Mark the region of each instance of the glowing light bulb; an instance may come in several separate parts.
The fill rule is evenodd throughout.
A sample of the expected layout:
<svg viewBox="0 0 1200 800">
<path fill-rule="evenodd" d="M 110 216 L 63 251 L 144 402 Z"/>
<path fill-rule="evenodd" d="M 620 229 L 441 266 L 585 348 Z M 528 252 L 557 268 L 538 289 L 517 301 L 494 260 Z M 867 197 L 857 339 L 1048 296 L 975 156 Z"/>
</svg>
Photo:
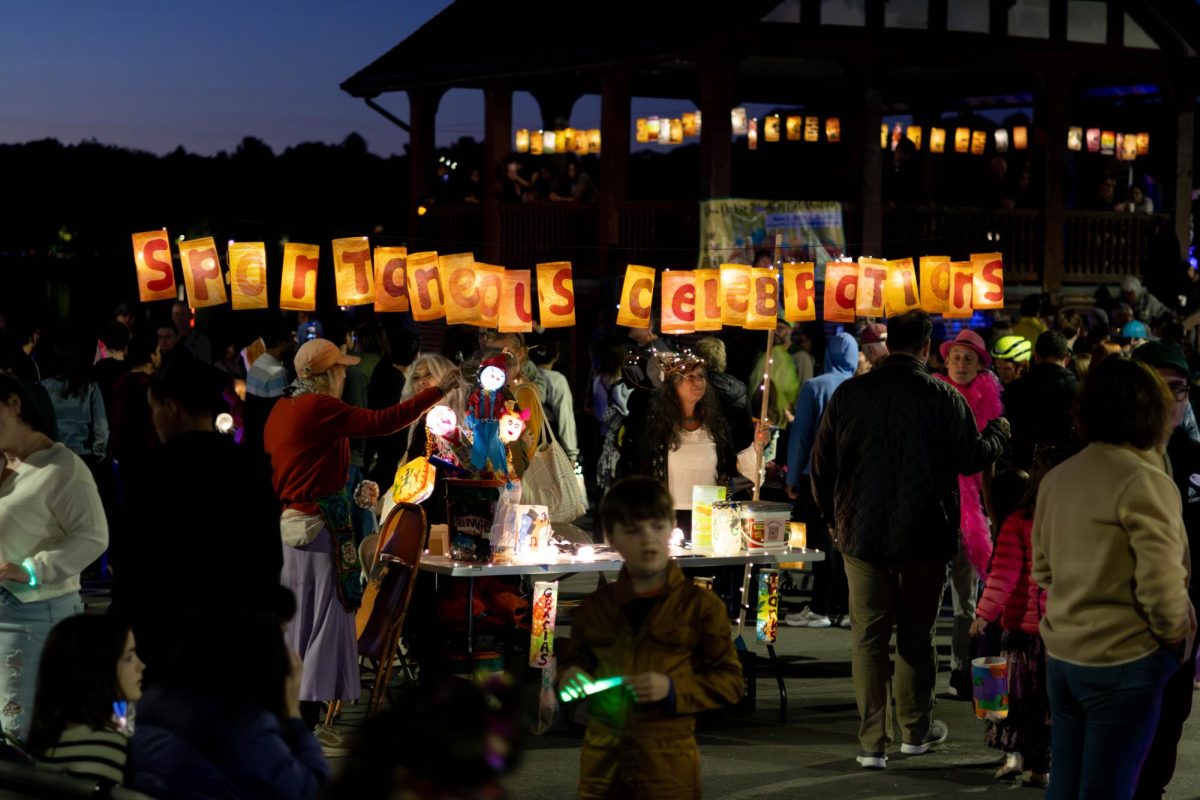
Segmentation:
<svg viewBox="0 0 1200 800">
<path fill-rule="evenodd" d="M 233 416 L 226 412 L 220 414 L 216 417 L 215 424 L 217 431 L 223 434 L 227 434 L 232 431 L 234 424 Z"/>
<path fill-rule="evenodd" d="M 589 562 L 595 561 L 595 548 L 590 545 L 586 545 L 579 548 L 576 554 L 578 559 L 582 561 Z"/>
</svg>

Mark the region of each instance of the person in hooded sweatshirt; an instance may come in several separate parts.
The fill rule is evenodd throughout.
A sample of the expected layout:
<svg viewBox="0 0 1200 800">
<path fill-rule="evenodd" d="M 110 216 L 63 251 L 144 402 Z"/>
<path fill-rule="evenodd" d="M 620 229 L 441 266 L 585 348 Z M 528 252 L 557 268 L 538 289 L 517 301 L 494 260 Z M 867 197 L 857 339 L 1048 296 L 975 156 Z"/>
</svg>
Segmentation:
<svg viewBox="0 0 1200 800">
<path fill-rule="evenodd" d="M 806 523 L 809 546 L 826 551 L 826 560 L 814 564 L 813 600 L 809 607 L 798 613 L 785 616 L 786 624 L 797 627 L 830 627 L 834 616 L 842 616 L 846 622 L 847 586 L 840 555 L 831 545 L 828 532 L 815 503 L 810 484 L 811 455 L 821 417 L 830 398 L 840 385 L 854 375 L 858 364 L 859 346 L 849 333 L 838 333 L 827 343 L 823 374 L 805 382 L 796 401 L 793 421 L 788 443 L 788 460 L 787 485 L 789 497 L 797 500 L 795 518 Z"/>
</svg>

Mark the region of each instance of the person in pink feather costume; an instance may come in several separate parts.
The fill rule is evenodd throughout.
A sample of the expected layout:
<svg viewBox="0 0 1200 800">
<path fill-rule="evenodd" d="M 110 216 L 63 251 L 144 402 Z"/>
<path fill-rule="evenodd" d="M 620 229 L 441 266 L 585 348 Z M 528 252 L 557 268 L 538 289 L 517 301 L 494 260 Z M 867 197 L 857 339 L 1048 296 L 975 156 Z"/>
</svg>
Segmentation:
<svg viewBox="0 0 1200 800">
<path fill-rule="evenodd" d="M 960 505 L 960 536 L 962 547 L 949 568 L 955 617 L 951 646 L 951 687 L 960 699 L 971 699 L 970 670 L 970 626 L 973 621 L 980 578 L 986 577 L 993 545 L 989 520 L 984 506 L 982 474 L 959 475 Z M 940 352 L 946 364 L 947 375 L 936 374 L 962 394 L 973 413 L 979 431 L 991 420 L 1003 415 L 1002 386 L 996 375 L 989 370 L 991 359 L 981 337 L 973 331 L 964 328 L 953 340 L 941 344 Z"/>
</svg>

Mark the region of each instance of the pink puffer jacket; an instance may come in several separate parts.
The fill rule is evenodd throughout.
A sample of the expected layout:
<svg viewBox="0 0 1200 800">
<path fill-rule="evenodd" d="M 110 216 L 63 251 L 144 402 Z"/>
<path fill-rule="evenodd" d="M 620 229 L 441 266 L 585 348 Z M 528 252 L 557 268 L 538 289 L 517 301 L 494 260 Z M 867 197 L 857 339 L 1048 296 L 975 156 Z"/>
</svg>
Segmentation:
<svg viewBox="0 0 1200 800">
<path fill-rule="evenodd" d="M 1031 579 L 1032 557 L 1031 543 L 1032 509 L 1019 509 L 1006 519 L 999 534 L 982 596 L 977 604 L 976 615 L 992 622 L 999 621 L 1005 630 L 1039 634 L 1039 622 L 1045 611 L 1045 593 Z"/>
</svg>

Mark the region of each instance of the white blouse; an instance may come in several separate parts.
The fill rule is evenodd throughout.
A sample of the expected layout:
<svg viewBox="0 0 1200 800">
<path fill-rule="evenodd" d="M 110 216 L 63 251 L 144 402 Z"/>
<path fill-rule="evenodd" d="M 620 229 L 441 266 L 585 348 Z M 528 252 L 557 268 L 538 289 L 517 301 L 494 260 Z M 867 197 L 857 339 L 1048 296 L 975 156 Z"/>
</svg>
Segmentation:
<svg viewBox="0 0 1200 800">
<path fill-rule="evenodd" d="M 680 444 L 678 448 L 669 451 L 667 457 L 667 474 L 669 489 L 676 510 L 692 510 L 692 488 L 697 485 L 717 485 L 717 451 L 715 442 L 707 429 L 702 427 L 694 431 L 680 430 Z M 739 473 L 753 482 L 756 459 L 753 444 L 738 454 L 737 465 Z"/>
</svg>

